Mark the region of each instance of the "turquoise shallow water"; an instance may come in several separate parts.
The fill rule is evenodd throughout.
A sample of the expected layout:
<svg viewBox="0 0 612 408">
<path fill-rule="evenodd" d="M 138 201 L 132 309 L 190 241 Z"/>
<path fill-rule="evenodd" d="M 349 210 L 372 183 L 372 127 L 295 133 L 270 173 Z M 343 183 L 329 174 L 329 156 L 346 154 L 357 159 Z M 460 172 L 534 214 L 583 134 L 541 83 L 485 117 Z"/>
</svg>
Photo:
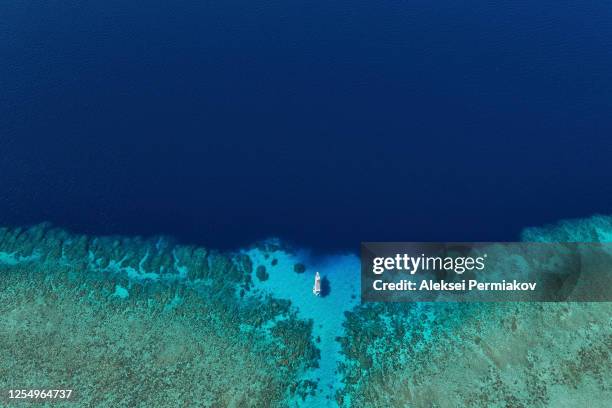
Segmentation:
<svg viewBox="0 0 612 408">
<path fill-rule="evenodd" d="M 307 251 L 301 251 L 293 254 L 280 251 L 269 255 L 260 249 L 252 249 L 246 252 L 253 259 L 254 267 L 265 265 L 270 272 L 268 280 L 262 281 L 255 279 L 255 290 L 270 294 L 275 297 L 289 299 L 293 306 L 297 308 L 299 317 L 313 321 L 313 336 L 320 351 L 319 367 L 306 375 L 318 382 L 320 391 L 305 402 L 307 406 L 335 406 L 335 393 L 342 385 L 342 378 L 337 372 L 337 365 L 342 359 L 340 344 L 335 338 L 343 334 L 344 313 L 352 309 L 359 304 L 360 292 L 360 265 L 358 257 L 352 254 L 313 258 Z M 330 283 L 329 293 L 322 297 L 313 296 L 312 289 L 316 271 L 321 273 L 322 279 L 327 279 Z M 295 273 L 293 269 L 296 262 L 309 265 L 303 273 Z M 276 260 L 276 266 L 271 266 L 272 260 Z"/>
<path fill-rule="evenodd" d="M 359 304 L 359 259 L 353 254 L 319 256 L 270 240 L 234 253 L 223 253 L 201 247 L 178 245 L 168 238 L 93 237 L 70 233 L 45 224 L 28 228 L 0 229 L 0 352 L 6 357 L 0 365 L 0 389 L 64 385 L 74 387 L 81 406 L 187 406 L 404 407 L 508 406 L 527 407 L 592 406 L 609 406 L 611 395 L 612 310 L 609 303 L 401 304 Z M 595 217 L 588 219 L 561 222 L 550 227 L 525 229 L 522 238 L 527 241 L 549 241 L 608 242 L 612 234 L 612 217 Z M 313 275 L 318 271 L 326 282 L 324 297 L 312 295 Z"/>
</svg>

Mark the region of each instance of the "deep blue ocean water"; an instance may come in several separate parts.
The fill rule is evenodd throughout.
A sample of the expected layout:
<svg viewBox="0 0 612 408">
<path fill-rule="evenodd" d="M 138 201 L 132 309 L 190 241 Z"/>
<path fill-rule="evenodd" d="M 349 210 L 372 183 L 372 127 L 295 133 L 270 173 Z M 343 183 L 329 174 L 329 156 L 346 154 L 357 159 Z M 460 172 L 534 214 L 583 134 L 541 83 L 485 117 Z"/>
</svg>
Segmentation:
<svg viewBox="0 0 612 408">
<path fill-rule="evenodd" d="M 308 1 L 127 2 L 117 0 L 92 2 L 29 1 L 0 3 L 0 225 L 20 225 L 48 221 L 76 231 L 97 234 L 168 234 L 187 242 L 232 249 L 271 235 L 319 250 L 356 249 L 360 241 L 413 240 L 516 240 L 522 227 L 610 211 L 612 195 L 612 4 L 606 1 L 556 2 Z"/>
</svg>

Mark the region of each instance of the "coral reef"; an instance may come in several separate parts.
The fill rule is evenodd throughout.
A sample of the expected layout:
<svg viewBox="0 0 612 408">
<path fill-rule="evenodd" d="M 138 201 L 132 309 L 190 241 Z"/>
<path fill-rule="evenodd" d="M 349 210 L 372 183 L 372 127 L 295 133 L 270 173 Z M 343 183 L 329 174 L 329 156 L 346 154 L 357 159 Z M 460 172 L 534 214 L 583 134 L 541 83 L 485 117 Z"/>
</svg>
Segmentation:
<svg viewBox="0 0 612 408">
<path fill-rule="evenodd" d="M 586 219 L 573 219 L 563 220 L 557 223 L 542 227 L 532 227 L 524 229 L 521 235 L 521 240 L 527 242 L 604 242 L 608 243 L 612 242 L 612 216 L 597 215 Z"/>
<path fill-rule="evenodd" d="M 149 407 L 184 406 L 223 407 L 262 406 L 288 406 L 312 393 L 317 383 L 302 380 L 302 374 L 318 364 L 319 354 L 312 339 L 312 322 L 298 319 L 289 301 L 260 296 L 245 296 L 251 289 L 253 267 L 248 256 L 241 254 L 223 254 L 201 248 L 177 245 L 164 238 L 151 239 L 112 237 L 98 238 L 73 234 L 44 224 L 30 228 L 0 229 L 0 338 L 0 388 L 72 387 L 80 406 Z"/>
<path fill-rule="evenodd" d="M 487 407 L 598 406 L 585 402 L 593 398 L 607 407 L 612 399 L 612 388 L 609 381 L 611 371 L 612 329 L 610 325 L 611 305 L 598 303 L 570 304 L 557 303 L 451 304 L 438 303 L 418 304 L 376 304 L 366 306 L 348 314 L 346 323 L 347 335 L 340 339 L 347 359 L 340 367 L 345 376 L 345 388 L 336 395 L 340 406 L 387 407 L 455 407 L 460 406 Z"/>
<path fill-rule="evenodd" d="M 612 303 L 520 303 L 417 303 L 413 304 L 374 303 L 361 305 L 346 314 L 345 335 L 339 338 L 345 359 L 339 366 L 346 386 L 335 394 L 339 406 L 378 407 L 573 407 L 581 406 L 604 407 L 612 405 Z M 531 228 L 524 231 L 523 240 L 542 242 L 586 241 L 607 242 L 612 240 L 612 217 L 598 217 L 585 220 L 567 221 L 541 229 Z"/>
<path fill-rule="evenodd" d="M 168 238 L 93 237 L 75 234 L 43 224 L 28 228 L 0 229 L 0 389 L 54 387 L 73 388 L 79 406 L 148 407 L 185 406 L 210 407 L 287 407 L 291 406 L 394 407 L 608 407 L 612 401 L 612 303 L 358 303 L 358 259 L 351 255 L 314 261 L 292 253 L 273 239 L 238 253 L 223 253 L 199 247 L 179 245 Z M 543 228 L 527 228 L 521 239 L 538 242 L 612 242 L 612 217 L 597 216 L 590 219 L 565 221 Z M 324 270 L 328 294 L 313 301 L 311 271 Z"/>
</svg>

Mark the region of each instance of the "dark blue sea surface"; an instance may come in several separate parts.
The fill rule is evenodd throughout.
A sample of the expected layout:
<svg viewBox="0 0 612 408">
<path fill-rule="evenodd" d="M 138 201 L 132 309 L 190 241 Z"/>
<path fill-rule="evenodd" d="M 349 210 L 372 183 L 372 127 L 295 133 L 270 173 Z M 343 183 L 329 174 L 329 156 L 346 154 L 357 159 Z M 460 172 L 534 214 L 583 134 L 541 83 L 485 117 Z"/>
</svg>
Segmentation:
<svg viewBox="0 0 612 408">
<path fill-rule="evenodd" d="M 1 2 L 0 11 L 0 225 L 21 225 L 47 221 L 88 234 L 169 234 L 187 242 L 232 249 L 273 235 L 318 250 L 356 249 L 360 241 L 395 240 L 516 240 L 522 227 L 609 211 L 612 200 L 612 3 L 604 1 L 478 1 L 474 2 L 388 1 L 131 1 L 55 2 L 51 1 Z"/>
</svg>

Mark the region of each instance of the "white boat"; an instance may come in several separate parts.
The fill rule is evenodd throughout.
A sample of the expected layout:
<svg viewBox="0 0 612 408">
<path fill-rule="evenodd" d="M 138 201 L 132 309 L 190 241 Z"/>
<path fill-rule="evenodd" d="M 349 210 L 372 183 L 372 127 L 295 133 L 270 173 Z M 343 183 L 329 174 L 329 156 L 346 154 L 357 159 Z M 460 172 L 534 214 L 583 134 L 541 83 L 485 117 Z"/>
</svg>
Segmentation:
<svg viewBox="0 0 612 408">
<path fill-rule="evenodd" d="M 313 289 L 313 294 L 317 296 L 320 296 L 321 290 L 321 280 L 320 276 L 318 272 L 316 272 L 314 284 Z"/>
</svg>

